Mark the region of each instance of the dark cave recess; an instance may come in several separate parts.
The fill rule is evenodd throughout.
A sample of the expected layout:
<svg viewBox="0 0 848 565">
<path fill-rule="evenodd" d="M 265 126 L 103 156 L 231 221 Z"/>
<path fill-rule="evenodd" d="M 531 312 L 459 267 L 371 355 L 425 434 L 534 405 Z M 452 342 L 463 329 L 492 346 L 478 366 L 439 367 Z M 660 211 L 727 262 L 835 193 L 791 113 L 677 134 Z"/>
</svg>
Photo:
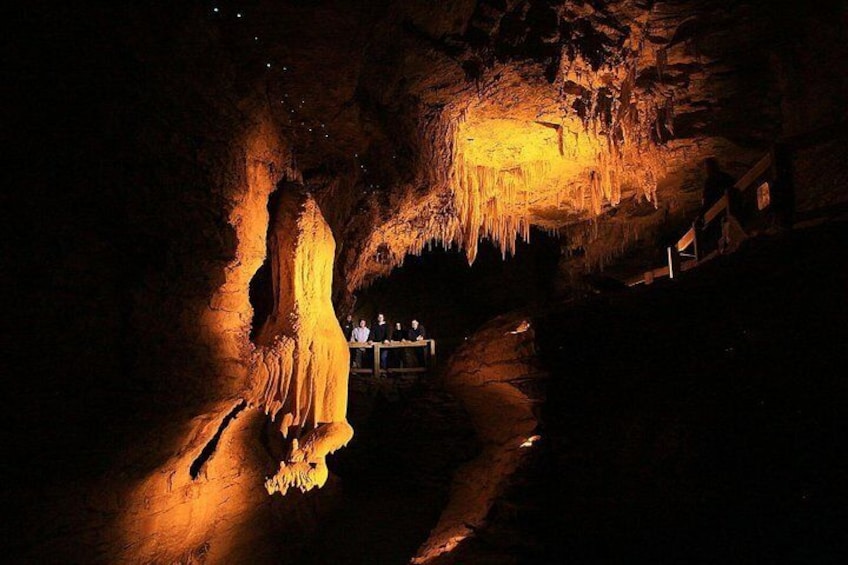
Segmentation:
<svg viewBox="0 0 848 565">
<path fill-rule="evenodd" d="M 400 321 L 406 329 L 411 319 L 416 318 L 424 325 L 430 336 L 437 340 L 439 356 L 444 359 L 481 324 L 505 312 L 519 308 L 538 308 L 554 297 L 554 285 L 560 253 L 561 239 L 532 228 L 529 243 L 519 241 L 515 255 L 503 259 L 500 251 L 488 241 L 482 242 L 477 260 L 470 267 L 464 252 L 434 246 L 419 256 L 407 256 L 403 266 L 359 293 L 353 313 L 355 319 L 364 318 L 370 327 L 378 312 L 384 313 L 389 324 Z"/>
</svg>

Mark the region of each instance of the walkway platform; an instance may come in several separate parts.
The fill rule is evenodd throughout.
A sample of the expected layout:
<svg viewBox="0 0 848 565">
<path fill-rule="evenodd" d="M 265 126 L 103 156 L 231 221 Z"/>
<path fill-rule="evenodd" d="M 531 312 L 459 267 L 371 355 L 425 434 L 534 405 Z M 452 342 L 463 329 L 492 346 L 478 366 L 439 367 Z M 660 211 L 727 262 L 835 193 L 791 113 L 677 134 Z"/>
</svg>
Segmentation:
<svg viewBox="0 0 848 565">
<path fill-rule="evenodd" d="M 371 349 L 372 367 L 351 367 L 350 374 L 371 374 L 377 376 L 382 373 L 393 374 L 426 373 L 435 365 L 436 355 L 436 341 L 431 339 L 416 341 L 393 341 L 385 343 L 368 342 L 364 343 L 350 342 L 348 344 L 352 358 L 354 349 Z M 385 350 L 414 349 L 425 348 L 424 366 L 396 367 L 389 367 L 380 371 L 380 351 Z"/>
</svg>

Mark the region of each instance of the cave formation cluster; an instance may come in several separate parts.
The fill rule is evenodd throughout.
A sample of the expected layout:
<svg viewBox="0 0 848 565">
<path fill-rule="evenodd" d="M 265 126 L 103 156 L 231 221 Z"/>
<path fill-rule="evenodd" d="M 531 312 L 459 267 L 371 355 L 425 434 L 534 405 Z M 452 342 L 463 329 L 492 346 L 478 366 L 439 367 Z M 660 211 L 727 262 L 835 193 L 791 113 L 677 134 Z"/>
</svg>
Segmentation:
<svg viewBox="0 0 848 565">
<path fill-rule="evenodd" d="M 103 509 L 82 543 L 112 560 L 143 561 L 241 557 L 266 522 L 281 514 L 279 497 L 255 496 L 257 484 L 271 493 L 333 485 L 325 458 L 353 437 L 346 417 L 348 352 L 335 319 L 354 305 L 356 293 L 433 244 L 461 248 L 473 264 L 481 238 L 493 241 L 506 256 L 533 226 L 559 236 L 563 253 L 558 277 L 567 279 L 571 268 L 594 269 L 627 252 L 652 246 L 658 232 L 679 226 L 697 206 L 701 159 L 715 154 L 733 174 L 742 172 L 777 139 L 845 116 L 844 35 L 828 6 L 777 8 L 770 1 L 508 0 L 272 2 L 258 1 L 170 7 L 161 12 L 144 5 L 60 12 L 27 22 L 56 46 L 41 53 L 21 52 L 21 76 L 49 68 L 43 80 L 26 79 L 46 94 L 14 118 L 11 129 L 39 133 L 11 148 L 16 161 L 32 163 L 22 183 L 39 199 L 38 213 L 58 219 L 32 239 L 72 276 L 49 276 L 23 247 L 14 258 L 70 298 L 57 308 L 42 307 L 56 322 L 64 307 L 82 322 L 56 335 L 58 366 L 81 367 L 74 380 L 82 390 L 119 390 L 120 402 L 105 395 L 98 406 L 140 416 L 115 428 L 111 441 L 135 440 L 120 450 L 106 478 L 86 491 L 81 505 Z M 273 300 L 265 318 L 258 319 L 249 293 L 263 264 L 269 269 Z M 21 301 L 46 305 L 36 284 Z M 66 99 L 80 107 L 79 123 L 65 115 Z M 56 436 L 71 449 L 85 449 L 87 441 Z M 276 435 L 257 444 L 269 424 Z M 61 172 L 46 173 L 50 159 Z M 102 289 L 95 302 L 88 287 Z"/>
</svg>

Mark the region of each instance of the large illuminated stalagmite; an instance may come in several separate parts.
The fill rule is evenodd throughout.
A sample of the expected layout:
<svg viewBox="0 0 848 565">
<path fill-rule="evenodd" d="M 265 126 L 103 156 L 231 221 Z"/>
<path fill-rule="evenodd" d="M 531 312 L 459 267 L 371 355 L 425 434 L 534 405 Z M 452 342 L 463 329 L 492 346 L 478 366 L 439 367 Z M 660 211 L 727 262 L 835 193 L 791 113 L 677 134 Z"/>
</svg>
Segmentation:
<svg viewBox="0 0 848 565">
<path fill-rule="evenodd" d="M 291 437 L 290 449 L 277 474 L 265 482 L 269 493 L 280 492 L 284 495 L 291 486 L 303 491 L 323 486 L 327 478 L 326 455 L 345 445 L 352 438 L 353 430 L 346 420 L 349 350 L 330 303 L 335 243 L 330 229 L 313 198 L 298 188 L 286 186 L 273 195 L 268 236 L 268 246 L 274 297 L 273 309 L 257 336 L 258 347 L 254 354 L 251 367 L 252 401 L 275 421 L 284 437 Z"/>
</svg>

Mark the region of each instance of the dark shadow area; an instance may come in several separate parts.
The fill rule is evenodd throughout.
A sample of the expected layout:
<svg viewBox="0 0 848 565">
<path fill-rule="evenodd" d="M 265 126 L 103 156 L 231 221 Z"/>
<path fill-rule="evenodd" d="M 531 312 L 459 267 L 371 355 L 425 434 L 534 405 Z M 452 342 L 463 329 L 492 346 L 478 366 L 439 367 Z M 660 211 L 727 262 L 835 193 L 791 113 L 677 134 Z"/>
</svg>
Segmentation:
<svg viewBox="0 0 848 565">
<path fill-rule="evenodd" d="M 205 465 L 215 452 L 222 435 L 230 423 L 247 405 L 246 401 L 242 400 L 223 418 L 216 432 L 204 447 L 191 465 L 189 470 L 192 480 L 197 479 Z"/>
<path fill-rule="evenodd" d="M 515 256 L 503 259 L 500 251 L 489 241 L 481 241 L 476 262 L 469 266 L 464 252 L 436 247 L 420 256 L 408 256 L 403 266 L 393 271 L 389 277 L 377 281 L 370 287 L 359 294 L 354 319 L 365 318 L 370 323 L 382 311 L 391 325 L 400 320 L 407 329 L 411 319 L 416 318 L 426 327 L 429 336 L 437 340 L 437 355 L 443 362 L 455 348 L 481 324 L 505 312 L 521 307 L 537 307 L 545 304 L 554 292 L 555 275 L 560 253 L 560 241 L 539 230 L 531 229 L 530 243 L 518 242 Z"/>
<path fill-rule="evenodd" d="M 540 356 L 551 373 L 539 446 L 489 516 L 490 525 L 453 553 L 454 562 L 485 562 L 510 556 L 527 563 L 685 562 L 690 563 L 839 563 L 845 557 L 848 498 L 843 457 L 848 448 L 847 383 L 843 375 L 848 362 L 848 271 L 834 258 L 848 243 L 848 231 L 844 222 L 748 242 L 739 252 L 699 268 L 683 278 L 624 293 L 599 296 L 549 312 L 536 319 Z"/>
<path fill-rule="evenodd" d="M 269 316 L 273 308 L 274 299 L 270 265 L 267 258 L 251 280 L 249 287 L 249 299 L 250 303 L 253 308 L 253 314 L 249 336 L 251 341 L 255 342 L 258 332 Z"/>
<path fill-rule="evenodd" d="M 343 486 L 334 514 L 319 529 L 316 537 L 299 562 L 317 565 L 341 563 L 355 564 L 406 563 L 427 537 L 447 502 L 453 474 L 460 465 L 476 456 L 479 451 L 479 445 L 467 414 L 457 400 L 447 393 L 425 383 L 410 388 L 387 390 L 369 387 L 354 387 L 350 392 L 349 421 L 356 431 L 350 444 L 327 459 L 332 473 L 340 478 Z"/>
<path fill-rule="evenodd" d="M 271 264 L 269 259 L 272 255 L 272 250 L 267 247 L 270 233 L 277 215 L 282 191 L 286 189 L 284 184 L 279 186 L 269 195 L 267 206 L 269 221 L 266 233 L 266 259 L 254 275 L 250 282 L 248 291 L 250 304 L 254 308 L 249 337 L 255 343 L 258 334 L 274 309 L 274 285 Z"/>
</svg>

